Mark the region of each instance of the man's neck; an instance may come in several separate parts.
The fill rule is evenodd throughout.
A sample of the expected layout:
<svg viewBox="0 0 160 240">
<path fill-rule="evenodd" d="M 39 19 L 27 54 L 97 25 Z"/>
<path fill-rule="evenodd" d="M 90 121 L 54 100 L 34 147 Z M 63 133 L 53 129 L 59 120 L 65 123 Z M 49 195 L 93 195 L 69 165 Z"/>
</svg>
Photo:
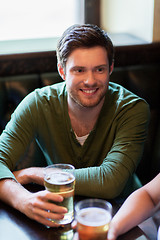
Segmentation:
<svg viewBox="0 0 160 240">
<path fill-rule="evenodd" d="M 104 101 L 101 101 L 97 106 L 90 108 L 81 106 L 76 103 L 72 103 L 68 102 L 68 110 L 71 123 L 73 129 L 76 134 L 80 137 L 86 135 L 90 133 L 94 127 L 96 123 L 103 105 Z"/>
</svg>

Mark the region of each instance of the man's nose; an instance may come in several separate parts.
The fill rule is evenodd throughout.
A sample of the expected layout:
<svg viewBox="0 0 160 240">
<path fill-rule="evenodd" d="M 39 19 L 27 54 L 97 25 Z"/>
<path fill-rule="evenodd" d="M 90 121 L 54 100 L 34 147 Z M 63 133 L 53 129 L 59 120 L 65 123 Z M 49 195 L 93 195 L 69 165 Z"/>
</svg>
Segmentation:
<svg viewBox="0 0 160 240">
<path fill-rule="evenodd" d="M 93 72 L 92 71 L 88 71 L 86 74 L 85 81 L 84 80 L 85 84 L 91 85 L 95 84 L 95 77 Z"/>
</svg>

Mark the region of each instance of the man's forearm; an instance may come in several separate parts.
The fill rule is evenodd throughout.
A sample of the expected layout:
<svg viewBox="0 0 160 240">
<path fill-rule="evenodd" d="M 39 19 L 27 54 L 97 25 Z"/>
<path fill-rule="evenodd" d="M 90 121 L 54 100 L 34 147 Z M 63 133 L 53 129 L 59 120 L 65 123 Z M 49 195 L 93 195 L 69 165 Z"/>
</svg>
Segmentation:
<svg viewBox="0 0 160 240">
<path fill-rule="evenodd" d="M 30 193 L 20 184 L 13 179 L 4 179 L 0 180 L 0 199 L 11 206 L 18 210 L 22 212 L 23 203 L 23 199 L 25 199 Z"/>
<path fill-rule="evenodd" d="M 20 211 L 24 213 L 25 211 L 23 202 L 32 194 L 27 190 L 21 185 L 27 184 L 31 182 L 35 182 L 35 183 L 43 185 L 43 178 L 44 180 L 43 173 L 43 168 L 38 168 L 34 167 L 36 168 L 28 168 L 13 172 L 14 176 L 15 176 L 16 180 L 12 179 L 1 179 L 0 182 L 0 199 L 11 206 Z"/>
<path fill-rule="evenodd" d="M 50 219 L 63 219 L 65 213 L 67 213 L 67 209 L 63 207 L 56 205 L 56 202 L 61 202 L 63 201 L 63 197 L 57 194 L 55 194 L 46 190 L 44 190 L 34 193 L 32 193 L 27 190 L 20 184 L 14 180 L 10 179 L 3 179 L 5 180 L 0 180 L 0 199 L 11 206 L 20 211 L 24 214 L 30 218 L 35 220 L 43 224 L 52 227 L 60 226 L 57 224 L 49 220 Z M 55 202 L 55 204 L 54 204 L 50 202 Z"/>
</svg>

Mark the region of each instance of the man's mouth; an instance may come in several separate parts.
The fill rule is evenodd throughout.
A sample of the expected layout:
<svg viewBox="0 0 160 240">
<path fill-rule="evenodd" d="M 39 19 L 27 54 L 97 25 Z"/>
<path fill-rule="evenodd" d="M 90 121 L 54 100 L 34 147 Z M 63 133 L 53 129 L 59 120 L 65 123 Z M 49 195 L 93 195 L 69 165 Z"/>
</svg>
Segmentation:
<svg viewBox="0 0 160 240">
<path fill-rule="evenodd" d="M 95 89 L 81 89 L 81 91 L 87 94 L 93 94 L 99 89 L 97 88 Z"/>
</svg>

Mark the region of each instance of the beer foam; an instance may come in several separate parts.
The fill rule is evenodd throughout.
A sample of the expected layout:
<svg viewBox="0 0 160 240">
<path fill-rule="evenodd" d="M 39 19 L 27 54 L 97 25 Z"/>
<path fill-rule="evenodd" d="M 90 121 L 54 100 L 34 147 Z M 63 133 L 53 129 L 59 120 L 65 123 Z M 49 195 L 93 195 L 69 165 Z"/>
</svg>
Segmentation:
<svg viewBox="0 0 160 240">
<path fill-rule="evenodd" d="M 71 173 L 65 172 L 56 172 L 49 174 L 46 179 L 48 183 L 53 184 L 57 184 L 57 185 L 59 184 L 60 185 L 73 182 L 75 179 L 75 178 Z"/>
<path fill-rule="evenodd" d="M 84 225 L 96 227 L 97 226 L 101 226 L 106 224 L 110 222 L 111 218 L 111 214 L 106 210 L 101 208 L 95 207 L 87 207 L 89 208 L 85 208 L 79 211 L 78 215 L 77 213 L 77 218 L 78 222 L 79 222 Z"/>
</svg>

